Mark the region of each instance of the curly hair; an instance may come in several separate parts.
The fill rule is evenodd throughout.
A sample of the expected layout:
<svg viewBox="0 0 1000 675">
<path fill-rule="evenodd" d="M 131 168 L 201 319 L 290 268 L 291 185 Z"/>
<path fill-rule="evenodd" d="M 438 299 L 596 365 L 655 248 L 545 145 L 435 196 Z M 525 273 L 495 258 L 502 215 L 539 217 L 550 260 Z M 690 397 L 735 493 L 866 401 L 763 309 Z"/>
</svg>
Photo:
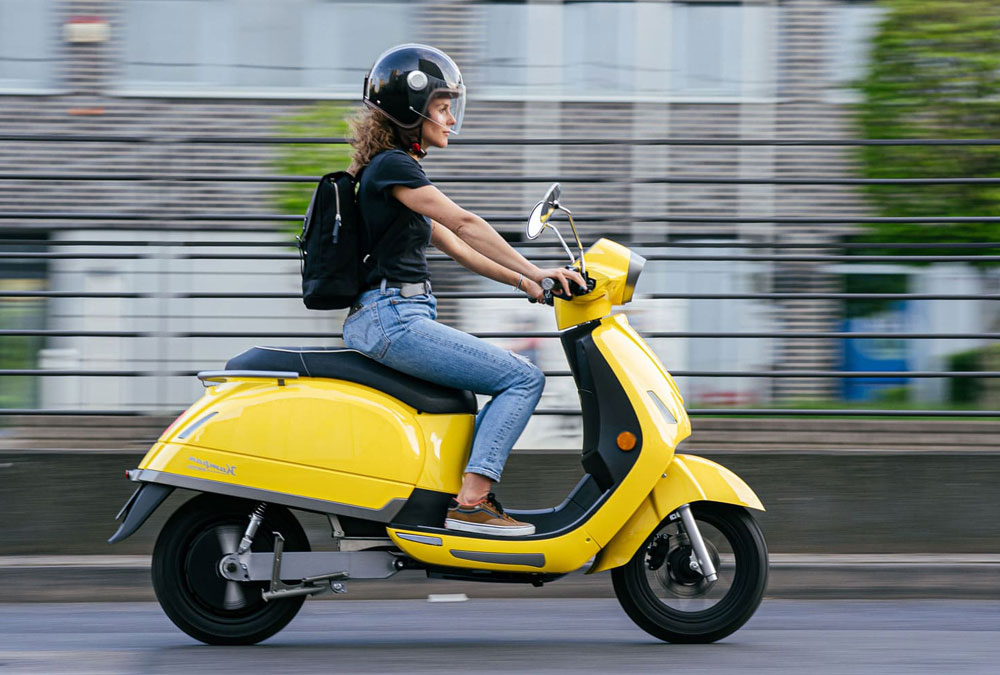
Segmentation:
<svg viewBox="0 0 1000 675">
<path fill-rule="evenodd" d="M 374 110 L 366 108 L 360 111 L 349 120 L 349 124 L 353 138 L 351 142 L 353 149 L 351 154 L 352 162 L 352 167 L 359 169 L 365 167 L 373 157 L 383 151 L 399 147 L 399 142 L 394 126 L 386 116 Z"/>
</svg>

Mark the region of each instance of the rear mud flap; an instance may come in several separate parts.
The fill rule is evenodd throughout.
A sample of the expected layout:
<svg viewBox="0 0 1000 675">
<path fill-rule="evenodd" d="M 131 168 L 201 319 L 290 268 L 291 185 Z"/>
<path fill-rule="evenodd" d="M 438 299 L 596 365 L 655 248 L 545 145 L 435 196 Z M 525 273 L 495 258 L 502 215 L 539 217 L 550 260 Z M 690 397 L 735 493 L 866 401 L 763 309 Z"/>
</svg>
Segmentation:
<svg viewBox="0 0 1000 675">
<path fill-rule="evenodd" d="M 124 516 L 124 520 L 115 534 L 108 541 L 109 545 L 120 542 L 133 534 L 174 490 L 173 486 L 150 483 L 145 483 L 136 490 L 119 513 L 116 519 L 120 519 Z"/>
</svg>

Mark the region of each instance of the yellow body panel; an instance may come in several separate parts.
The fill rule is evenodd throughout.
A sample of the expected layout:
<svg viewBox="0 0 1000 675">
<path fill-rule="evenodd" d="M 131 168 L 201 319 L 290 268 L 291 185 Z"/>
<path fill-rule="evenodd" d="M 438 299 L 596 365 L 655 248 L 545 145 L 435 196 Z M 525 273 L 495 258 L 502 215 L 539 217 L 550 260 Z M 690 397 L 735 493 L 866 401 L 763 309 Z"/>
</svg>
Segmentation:
<svg viewBox="0 0 1000 675">
<path fill-rule="evenodd" d="M 160 438 L 139 467 L 225 482 L 379 510 L 391 499 L 408 498 L 414 486 L 456 492 L 471 444 L 475 416 L 471 414 L 423 415 L 396 399 L 374 389 L 349 382 L 314 378 L 299 378 L 281 386 L 273 379 L 234 380 L 214 386 Z M 225 467 L 225 473 L 205 466 Z"/>
<path fill-rule="evenodd" d="M 415 486 L 424 489 L 457 494 L 461 487 L 464 469 L 467 463 L 473 435 L 475 417 L 471 415 L 432 415 L 423 414 L 415 416 L 417 423 L 422 430 L 425 441 L 425 461 Z"/>
<path fill-rule="evenodd" d="M 644 501 L 610 543 L 604 548 L 588 573 L 594 573 L 617 567 L 626 563 L 667 516 L 682 505 L 693 502 L 710 501 L 739 505 L 759 510 L 764 510 L 762 503 L 750 487 L 732 472 L 718 464 L 700 457 L 688 455 L 676 455 L 664 474 Z"/>
<path fill-rule="evenodd" d="M 614 305 L 621 304 L 631 257 L 631 251 L 623 246 L 606 239 L 600 239 L 585 253 L 585 267 L 587 274 L 595 280 L 595 289 L 586 295 L 566 300 L 556 297 L 554 305 L 557 327 L 562 330 L 590 321 L 600 319 L 608 315 Z"/>
<path fill-rule="evenodd" d="M 690 425 L 682 404 L 667 380 L 651 364 L 638 336 L 629 325 L 625 315 L 607 316 L 591 334 L 595 344 L 613 370 L 629 399 L 640 425 L 642 444 L 640 455 L 631 470 L 609 500 L 588 522 L 588 529 L 603 547 L 611 540 L 631 513 L 635 511 L 649 493 L 671 460 L 677 445 L 690 434 Z M 655 393 L 671 412 L 677 423 L 669 422 L 658 408 L 649 392 Z"/>
<path fill-rule="evenodd" d="M 597 541 L 587 532 L 586 527 L 579 527 L 561 536 L 537 540 L 509 539 L 483 539 L 427 533 L 404 529 L 387 528 L 389 536 L 400 549 L 414 558 L 426 563 L 440 566 L 518 572 L 551 573 L 567 573 L 580 568 L 600 550 Z M 500 554 L 544 555 L 544 565 L 528 565 L 471 561 L 454 555 L 454 551 Z M 440 540 L 440 544 L 423 543 L 402 538 L 400 534 Z"/>
<path fill-rule="evenodd" d="M 147 454 L 139 468 L 315 499 L 342 503 L 375 510 L 385 507 L 392 499 L 406 499 L 411 495 L 413 485 L 311 466 L 296 465 L 264 457 L 204 448 L 187 444 L 157 443 Z"/>
</svg>

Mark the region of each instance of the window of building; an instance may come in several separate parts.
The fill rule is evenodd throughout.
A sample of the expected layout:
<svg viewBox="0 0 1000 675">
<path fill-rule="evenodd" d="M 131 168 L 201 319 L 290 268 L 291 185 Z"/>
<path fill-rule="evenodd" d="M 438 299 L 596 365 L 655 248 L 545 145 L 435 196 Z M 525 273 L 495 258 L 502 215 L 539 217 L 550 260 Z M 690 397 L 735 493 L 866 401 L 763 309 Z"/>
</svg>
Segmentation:
<svg viewBox="0 0 1000 675">
<path fill-rule="evenodd" d="M 39 330 L 45 327 L 45 298 L 25 296 L 29 293 L 48 289 L 46 260 L 36 258 L 23 258 L 15 257 L 0 259 L 0 330 Z M 0 334 L 0 371 L 33 369 L 38 368 L 38 357 L 44 338 L 37 336 Z M 37 377 L 21 375 L 0 375 L 0 408 L 26 409 L 37 407 L 39 400 L 39 383 Z M 44 242 L 26 241 L 17 235 L 0 233 L 0 250 L 9 253 L 41 252 L 45 250 Z"/>
<path fill-rule="evenodd" d="M 476 87 L 485 94 L 592 98 L 687 97 L 739 97 L 771 95 L 774 77 L 774 6 L 727 2 L 612 2 L 570 1 L 562 3 L 486 2 L 480 32 L 482 48 L 479 73 L 484 81 Z"/>
<path fill-rule="evenodd" d="M 478 54 L 461 65 L 476 76 L 469 86 L 479 96 L 615 99 L 694 97 L 698 98 L 768 96 L 774 91 L 774 6 L 736 2 L 596 1 L 568 0 L 564 2 L 478 2 L 478 24 L 455 29 L 477 31 L 474 42 Z M 124 47 L 118 87 L 122 93 L 199 95 L 242 94 L 312 97 L 358 96 L 361 78 L 382 50 L 413 39 L 421 3 L 318 0 L 132 0 L 124 5 Z"/>
<path fill-rule="evenodd" d="M 832 7 L 832 43 L 829 55 L 830 78 L 835 87 L 850 88 L 859 80 L 864 77 L 871 53 L 873 40 L 877 32 L 879 23 L 886 14 L 886 8 L 869 2 L 853 2 Z"/>
<path fill-rule="evenodd" d="M 54 4 L 52 0 L 0 0 L 0 90 L 9 93 L 47 93 L 56 87 L 57 49 Z"/>
<path fill-rule="evenodd" d="M 119 67 L 119 93 L 212 95 L 239 94 L 316 97 L 359 96 L 364 75 L 381 52 L 392 45 L 412 40 L 411 28 L 415 20 L 415 4 L 404 2 L 343 2 L 328 0 L 131 0 L 125 4 L 123 57 Z"/>
</svg>

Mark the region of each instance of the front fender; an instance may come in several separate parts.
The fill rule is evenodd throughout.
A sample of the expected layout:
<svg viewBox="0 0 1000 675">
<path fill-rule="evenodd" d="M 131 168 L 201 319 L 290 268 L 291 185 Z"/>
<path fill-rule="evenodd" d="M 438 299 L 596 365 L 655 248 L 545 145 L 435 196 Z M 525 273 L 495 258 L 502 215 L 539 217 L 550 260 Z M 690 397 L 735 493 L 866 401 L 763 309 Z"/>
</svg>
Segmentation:
<svg viewBox="0 0 1000 675">
<path fill-rule="evenodd" d="M 719 464 L 697 456 L 679 454 L 674 456 L 662 478 L 658 481 L 651 492 L 627 522 L 597 556 L 588 574 L 595 573 L 620 566 L 626 563 L 666 517 L 680 506 L 696 501 L 709 501 L 733 504 L 764 511 L 761 501 L 749 486 L 735 474 Z"/>
</svg>

